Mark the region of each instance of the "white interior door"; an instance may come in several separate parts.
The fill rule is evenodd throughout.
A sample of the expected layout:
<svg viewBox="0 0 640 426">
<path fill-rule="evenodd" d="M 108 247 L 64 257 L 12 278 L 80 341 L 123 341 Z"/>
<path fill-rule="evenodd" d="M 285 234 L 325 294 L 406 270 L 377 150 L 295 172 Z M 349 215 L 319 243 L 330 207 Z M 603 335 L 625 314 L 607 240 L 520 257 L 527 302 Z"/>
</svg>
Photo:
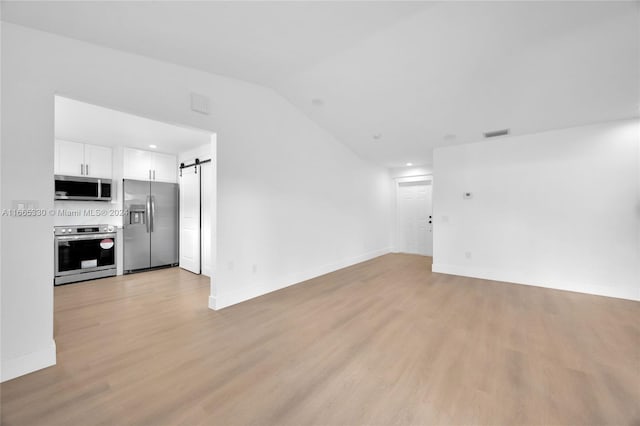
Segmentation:
<svg viewBox="0 0 640 426">
<path fill-rule="evenodd" d="M 397 212 L 398 246 L 399 252 L 432 256 L 433 248 L 432 215 L 432 186 L 431 181 L 420 181 L 418 182 L 402 182 L 398 184 Z"/>
<path fill-rule="evenodd" d="M 194 273 L 199 274 L 201 270 L 200 214 L 200 180 L 199 169 L 196 174 L 196 167 L 190 167 L 183 170 L 180 180 L 180 255 L 179 266 Z"/>
</svg>

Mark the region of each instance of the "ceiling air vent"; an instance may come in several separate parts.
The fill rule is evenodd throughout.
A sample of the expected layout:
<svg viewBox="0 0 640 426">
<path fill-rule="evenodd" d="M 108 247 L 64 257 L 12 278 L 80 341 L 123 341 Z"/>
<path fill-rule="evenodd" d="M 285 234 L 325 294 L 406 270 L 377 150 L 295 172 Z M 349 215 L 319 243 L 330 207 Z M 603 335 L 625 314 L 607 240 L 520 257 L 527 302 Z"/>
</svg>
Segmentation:
<svg viewBox="0 0 640 426">
<path fill-rule="evenodd" d="M 498 130 L 490 131 L 484 133 L 484 137 L 487 138 L 491 138 L 495 137 L 508 135 L 510 133 L 510 129 L 502 129 Z"/>
<path fill-rule="evenodd" d="M 191 110 L 197 112 L 204 114 L 209 114 L 209 98 L 202 94 L 191 92 Z"/>
</svg>

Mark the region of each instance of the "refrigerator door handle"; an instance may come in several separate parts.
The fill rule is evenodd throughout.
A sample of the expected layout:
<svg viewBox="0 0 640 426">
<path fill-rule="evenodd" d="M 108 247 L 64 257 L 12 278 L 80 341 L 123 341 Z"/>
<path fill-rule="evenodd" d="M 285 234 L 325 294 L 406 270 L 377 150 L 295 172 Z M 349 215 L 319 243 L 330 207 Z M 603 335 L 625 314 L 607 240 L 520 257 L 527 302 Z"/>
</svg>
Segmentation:
<svg viewBox="0 0 640 426">
<path fill-rule="evenodd" d="M 152 196 L 150 196 L 151 216 L 151 220 L 150 227 L 151 232 L 155 231 L 154 230 L 155 214 L 155 198 L 152 194 Z"/>
<path fill-rule="evenodd" d="M 150 222 L 151 202 L 151 196 L 147 196 L 146 199 L 145 220 L 146 228 L 146 232 L 150 234 L 151 229 L 150 226 Z"/>
</svg>

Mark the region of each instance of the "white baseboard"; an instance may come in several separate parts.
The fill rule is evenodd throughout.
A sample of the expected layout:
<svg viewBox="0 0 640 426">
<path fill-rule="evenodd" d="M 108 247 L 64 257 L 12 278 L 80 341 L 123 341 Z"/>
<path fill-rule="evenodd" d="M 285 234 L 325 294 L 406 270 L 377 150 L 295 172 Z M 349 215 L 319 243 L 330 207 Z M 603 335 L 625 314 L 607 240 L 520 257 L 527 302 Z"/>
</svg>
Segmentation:
<svg viewBox="0 0 640 426">
<path fill-rule="evenodd" d="M 434 263 L 432 266 L 432 272 L 476 278 L 509 283 L 534 286 L 569 291 L 610 297 L 638 301 L 640 301 L 640 286 L 618 286 L 614 287 L 589 284 L 549 280 L 539 280 L 531 277 L 524 273 L 516 271 L 494 270 L 485 269 L 480 267 Z"/>
<path fill-rule="evenodd" d="M 226 292 L 216 295 L 210 295 L 209 300 L 209 308 L 215 310 L 221 309 L 283 288 L 300 283 L 313 278 L 359 263 L 390 253 L 390 247 L 381 249 L 355 256 L 347 259 L 289 275 L 280 279 L 271 279 L 268 283 L 264 283 L 244 286 L 243 290 L 234 292 Z"/>
<path fill-rule="evenodd" d="M 210 295 L 208 301 L 208 305 L 209 309 L 216 310 L 221 309 L 221 307 L 216 307 L 216 298 L 212 295 Z"/>
<path fill-rule="evenodd" d="M 56 364 L 56 345 L 54 340 L 52 339 L 51 343 L 46 347 L 34 352 L 25 355 L 10 359 L 2 359 L 1 364 L 1 381 L 4 382 L 23 375 L 51 366 Z"/>
</svg>

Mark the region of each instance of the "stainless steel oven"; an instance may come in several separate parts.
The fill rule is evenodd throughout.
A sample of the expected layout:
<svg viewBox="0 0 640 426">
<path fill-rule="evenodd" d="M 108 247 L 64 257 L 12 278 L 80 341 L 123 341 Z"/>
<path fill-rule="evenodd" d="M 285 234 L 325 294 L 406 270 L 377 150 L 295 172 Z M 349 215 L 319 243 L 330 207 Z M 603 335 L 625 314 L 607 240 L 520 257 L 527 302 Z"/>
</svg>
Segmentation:
<svg viewBox="0 0 640 426">
<path fill-rule="evenodd" d="M 55 273 L 54 284 L 57 285 L 111 276 L 116 276 L 116 236 L 115 227 L 111 225 L 85 225 L 81 226 L 58 226 L 54 228 L 55 240 Z"/>
</svg>

